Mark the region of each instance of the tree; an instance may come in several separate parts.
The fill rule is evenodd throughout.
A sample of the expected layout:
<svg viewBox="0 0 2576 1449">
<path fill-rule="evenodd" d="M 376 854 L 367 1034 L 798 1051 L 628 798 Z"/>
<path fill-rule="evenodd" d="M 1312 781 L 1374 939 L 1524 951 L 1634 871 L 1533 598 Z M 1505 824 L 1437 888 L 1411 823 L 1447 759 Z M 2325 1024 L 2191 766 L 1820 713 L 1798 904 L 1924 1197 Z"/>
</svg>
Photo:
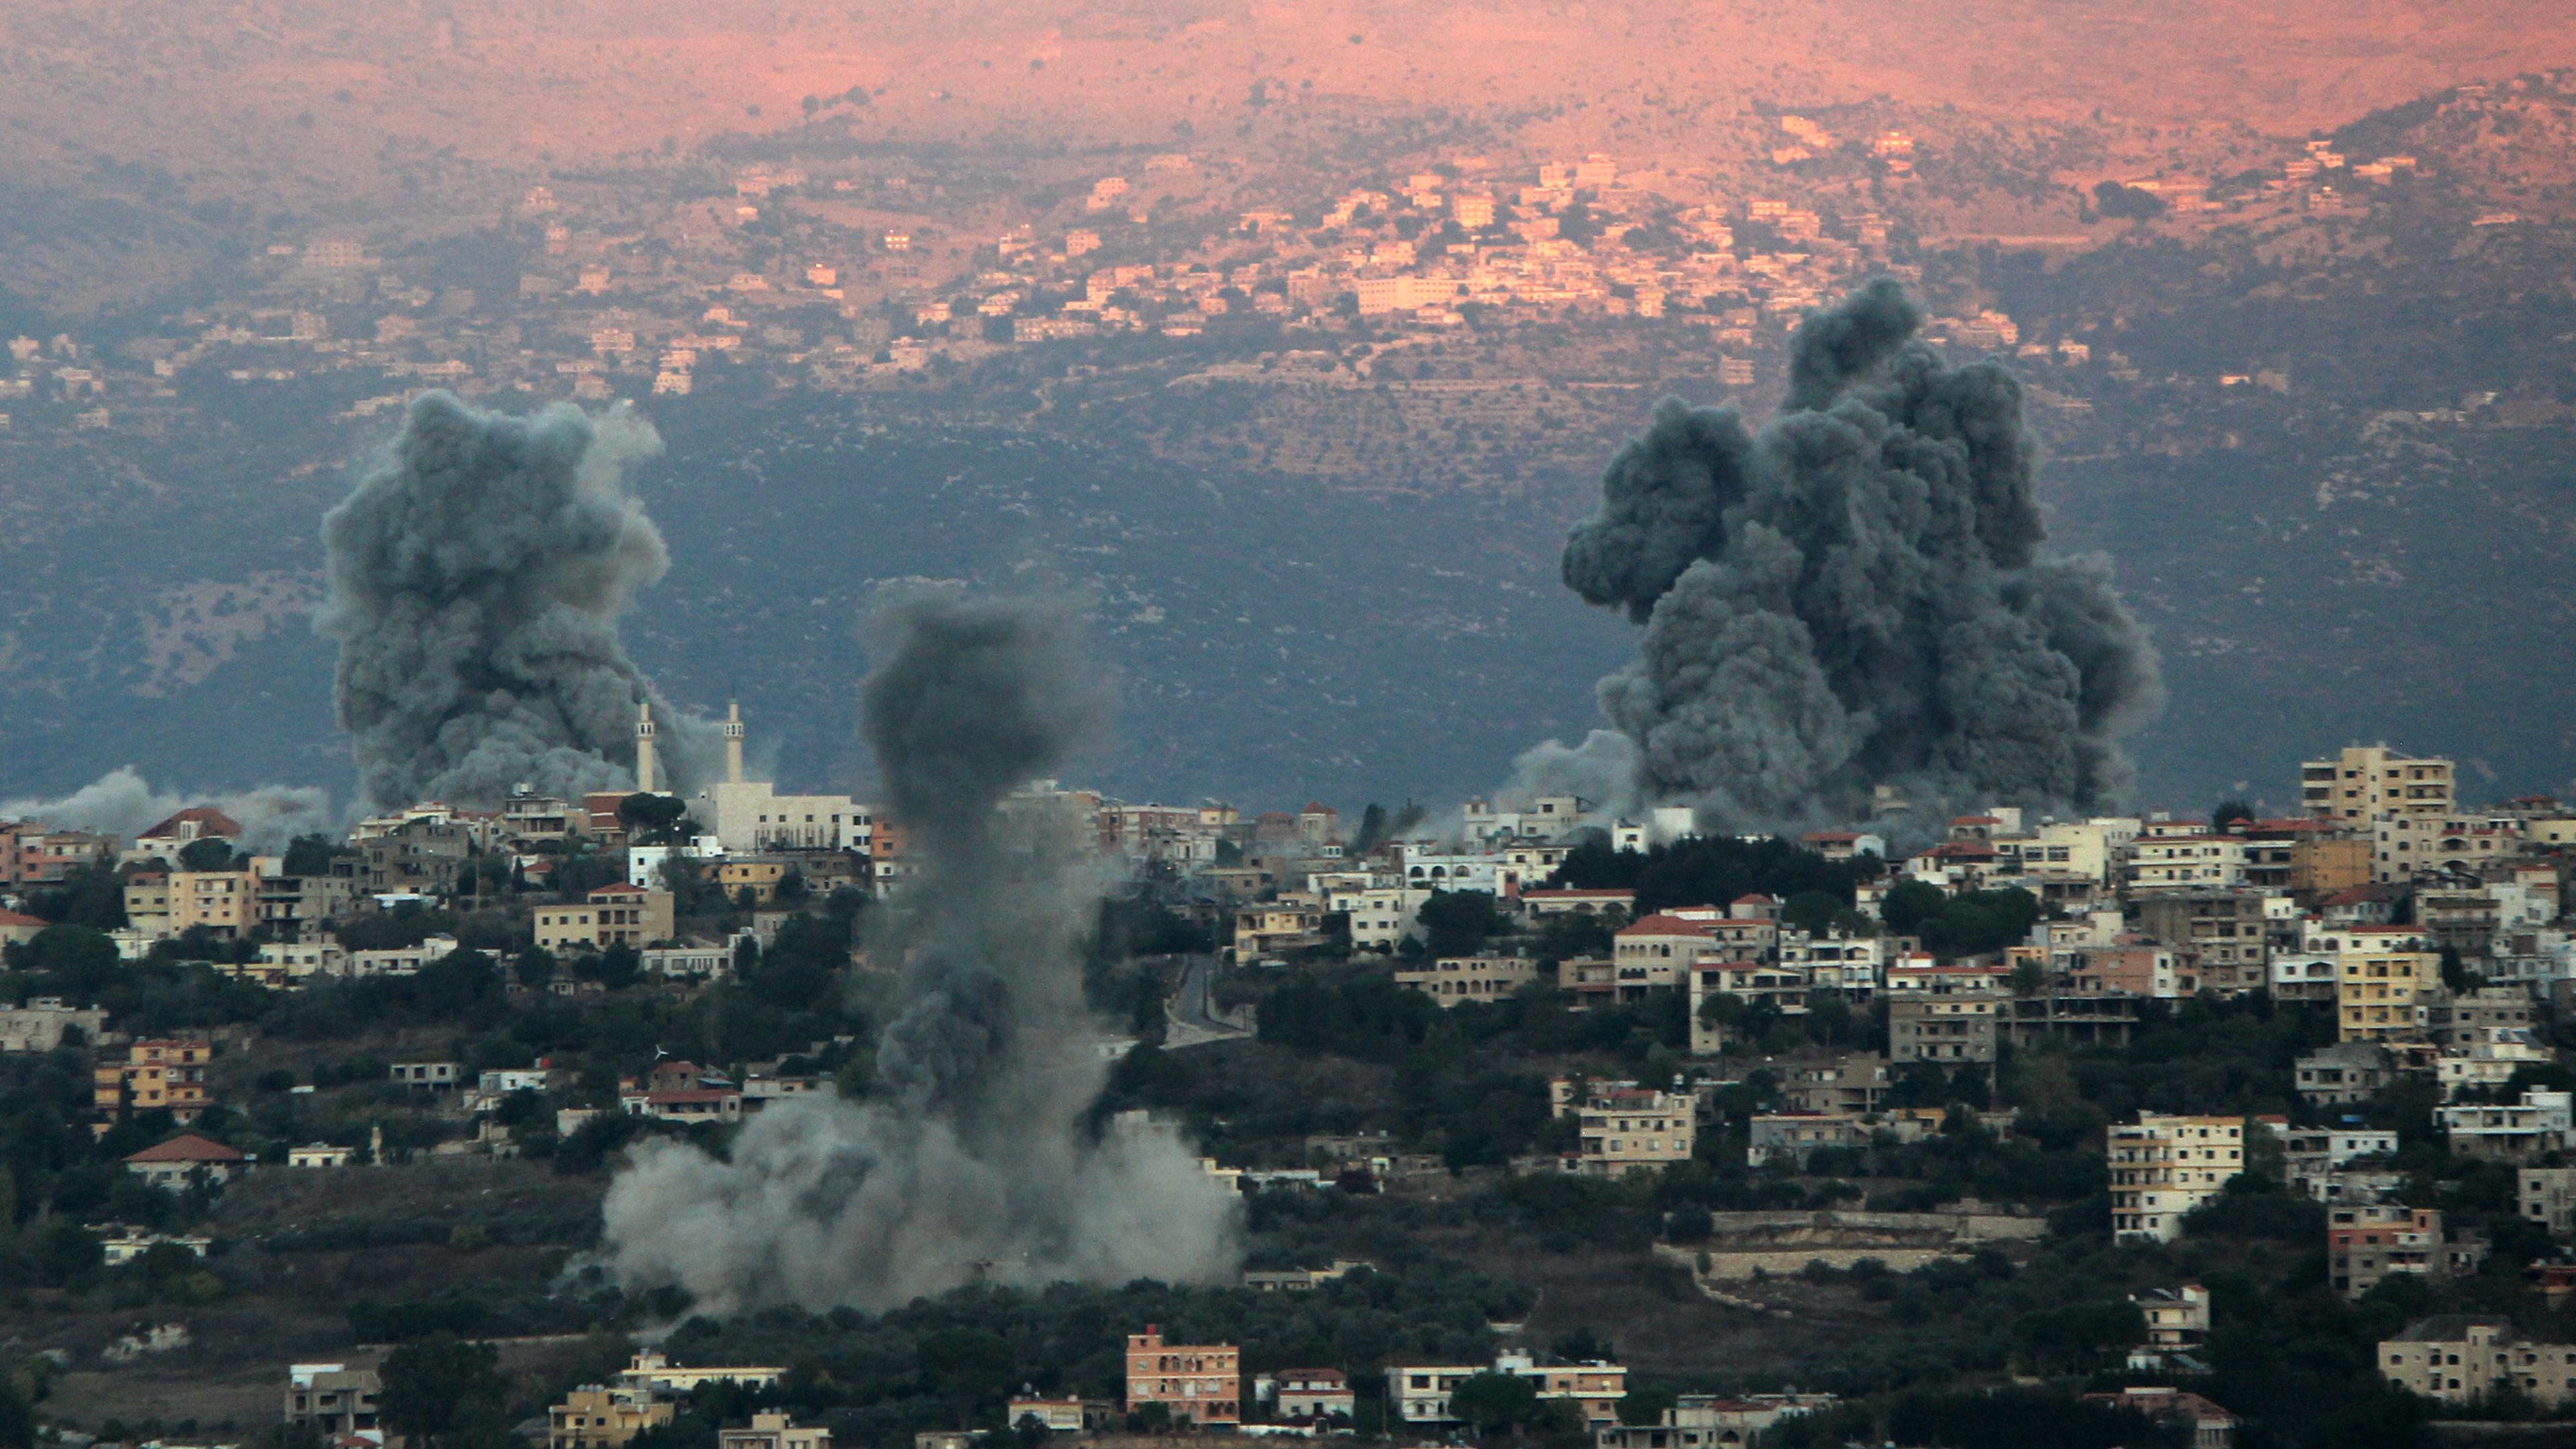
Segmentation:
<svg viewBox="0 0 2576 1449">
<path fill-rule="evenodd" d="M 1481 1435 L 1497 1435 L 1525 1426 L 1536 1417 L 1539 1401 L 1534 1383 L 1518 1374 L 1479 1372 L 1460 1382 L 1450 1395 L 1450 1414 Z"/>
<path fill-rule="evenodd" d="M 412 1437 L 415 1446 L 436 1449 L 443 1445 L 474 1446 L 499 1442 L 507 1430 L 500 1422 L 508 1384 L 499 1371 L 497 1346 L 465 1341 L 448 1332 L 440 1332 L 396 1348 L 381 1364 L 380 1416 L 385 1426 Z"/>
<path fill-rule="evenodd" d="M 208 836 L 191 841 L 180 849 L 178 859 L 179 869 L 192 872 L 221 872 L 233 869 L 234 851 L 230 841 L 218 836 Z"/>
<path fill-rule="evenodd" d="M 1436 958 L 1473 956 L 1502 924 L 1492 893 L 1480 891 L 1434 891 L 1419 910 L 1418 919 L 1426 931 L 1429 954 Z"/>
<path fill-rule="evenodd" d="M 318 833 L 296 836 L 290 841 L 281 866 L 282 874 L 291 877 L 312 877 L 330 875 L 338 852 L 335 842 L 329 837 Z"/>
<path fill-rule="evenodd" d="M 31 939 L 27 954 L 28 968 L 46 978 L 47 992 L 75 1000 L 93 999 L 116 979 L 122 967 L 114 941 L 103 932 L 86 926 L 61 924 L 46 927 Z"/>
<path fill-rule="evenodd" d="M 1900 935 L 1918 934 L 1926 920 L 1939 916 L 1947 905 L 1948 895 L 1937 886 L 1917 878 L 1899 882 L 1887 891 L 1881 902 L 1881 915 L 1889 930 Z"/>
<path fill-rule="evenodd" d="M 2167 204 L 2154 193 L 2113 180 L 2105 179 L 2094 188 L 2094 202 L 2103 216 L 2116 220 L 2140 220 L 2151 219 L 2167 211 Z"/>
<path fill-rule="evenodd" d="M 618 818 L 631 840 L 640 844 L 670 844 L 672 833 L 686 815 L 686 804 L 676 796 L 641 792 L 624 797 L 618 804 Z"/>
</svg>

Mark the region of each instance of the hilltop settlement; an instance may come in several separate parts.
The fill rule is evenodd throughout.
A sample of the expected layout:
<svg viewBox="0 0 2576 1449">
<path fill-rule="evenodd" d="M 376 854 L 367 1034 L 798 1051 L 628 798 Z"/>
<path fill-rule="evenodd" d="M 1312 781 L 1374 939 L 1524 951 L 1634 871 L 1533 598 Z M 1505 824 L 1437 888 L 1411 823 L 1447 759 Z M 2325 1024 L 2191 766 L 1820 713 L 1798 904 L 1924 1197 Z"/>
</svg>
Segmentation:
<svg viewBox="0 0 2576 1449">
<path fill-rule="evenodd" d="M 1703 835 L 1688 808 L 1622 818 L 1574 796 L 1342 813 L 1132 804 L 1041 781 L 1004 810 L 1068 827 L 1115 881 L 1082 961 L 1111 1117 L 1179 1132 L 1244 1209 L 1239 1283 L 969 1287 L 886 1312 L 695 1314 L 681 1291 L 623 1292 L 593 1259 L 600 1195 L 626 1153 L 664 1136 L 722 1149 L 750 1118 L 870 1095 L 890 963 L 871 924 L 913 874 L 907 823 L 849 796 L 788 794 L 746 775 L 737 710 L 722 777 L 687 797 L 658 788 L 650 718 L 638 720 L 638 790 L 468 808 L 432 802 L 271 843 L 216 806 L 188 807 L 130 837 L 31 819 L 0 825 L 0 1274 L 0 1442 L 791 1449 L 1226 1435 L 1513 1439 L 1631 1449 L 1753 1444 L 2345 1444 L 2422 1442 L 2441 1425 L 2576 1411 L 2576 1076 L 2564 1062 L 2576 938 L 2565 917 L 2576 810 L 2544 797 L 2466 805 L 2453 761 L 2358 745 L 2298 767 L 2295 816 L 2228 801 L 2209 812 L 2057 820 L 2006 807 L 1930 821 L 1884 789 L 1874 819 L 1794 838 Z"/>
</svg>

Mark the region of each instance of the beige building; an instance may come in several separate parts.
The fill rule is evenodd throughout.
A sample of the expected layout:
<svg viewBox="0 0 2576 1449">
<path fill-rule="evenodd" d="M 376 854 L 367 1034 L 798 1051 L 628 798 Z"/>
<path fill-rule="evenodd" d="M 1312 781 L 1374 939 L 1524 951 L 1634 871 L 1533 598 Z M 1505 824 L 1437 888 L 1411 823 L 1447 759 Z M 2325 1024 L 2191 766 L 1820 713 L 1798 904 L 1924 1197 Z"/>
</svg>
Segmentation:
<svg viewBox="0 0 2576 1449">
<path fill-rule="evenodd" d="M 2465 1405 L 2511 1385 L 2548 1409 L 2576 1398 L 2576 1345 L 2522 1342 L 2507 1317 L 2478 1315 L 2438 1315 L 2410 1324 L 2402 1334 L 2378 1344 L 2379 1365 L 2386 1381 L 2414 1394 L 2453 1405 Z"/>
<path fill-rule="evenodd" d="M 2110 1126 L 2107 1144 L 2114 1233 L 2120 1240 L 2170 1242 L 2180 1235 L 2182 1219 L 2192 1210 L 2219 1193 L 2243 1169 L 2245 1124 L 2241 1118 L 2212 1116 L 2176 1116 L 2143 1112 L 2138 1122 Z"/>
<path fill-rule="evenodd" d="M 670 939 L 674 932 L 674 896 L 669 892 L 616 883 L 594 889 L 581 904 L 538 908 L 534 914 L 534 935 L 537 946 L 556 952 L 597 950 L 621 944 L 640 950 L 649 943 Z"/>
<path fill-rule="evenodd" d="M 2525 1220 L 2541 1224 L 2553 1235 L 2565 1235 L 2576 1228 L 2576 1167 L 2526 1168 L 2520 1170 L 2518 1185 L 2518 1211 Z"/>
<path fill-rule="evenodd" d="M 167 939 L 201 926 L 223 939 L 236 939 L 248 934 L 259 921 L 260 884 L 254 871 L 142 872 L 128 878 L 124 893 L 129 924 L 150 939 Z"/>
<path fill-rule="evenodd" d="M 1126 1406 L 1133 1413 L 1150 1403 L 1164 1404 L 1174 1422 L 1187 1422 L 1198 1426 L 1231 1425 L 1241 1422 L 1241 1369 L 1239 1348 L 1234 1345 L 1173 1345 L 1164 1343 L 1158 1325 L 1148 1325 L 1144 1333 L 1128 1335 L 1126 1351 Z"/>
<path fill-rule="evenodd" d="M 747 1427 L 721 1429 L 718 1433 L 718 1449 L 831 1449 L 832 1439 L 829 1430 L 816 1426 L 795 1426 L 788 1414 L 781 1412 L 754 1412 Z"/>
<path fill-rule="evenodd" d="M 2354 948 L 2336 953 L 2336 999 L 2340 1041 L 2382 1040 L 2414 1035 L 2421 1026 L 2420 998 L 2441 984 L 2439 955 L 2430 951 L 2374 949 L 2357 941 Z"/>
<path fill-rule="evenodd" d="M 1695 1146 L 1696 1100 L 1691 1094 L 1642 1088 L 1633 1082 L 1594 1082 L 1559 1077 L 1549 1084 L 1554 1117 L 1575 1119 L 1578 1129 L 1578 1149 L 1565 1160 L 1566 1168 L 1586 1175 L 1611 1177 L 1690 1160 Z"/>
<path fill-rule="evenodd" d="M 1991 1066 L 1998 1058 L 1998 1025 L 2009 994 L 1990 990 L 1963 990 L 1952 992 L 1891 992 L 1888 997 L 1891 1062 L 1899 1067 L 1916 1062 L 1932 1062 L 1948 1067 L 1967 1065 Z"/>
<path fill-rule="evenodd" d="M 314 1430 L 326 1444 L 379 1427 L 377 1402 L 381 1387 L 378 1375 L 373 1369 L 352 1370 L 342 1363 L 292 1364 L 284 1400 L 284 1418 L 287 1428 Z"/>
<path fill-rule="evenodd" d="M 1491 1001 L 1509 996 L 1540 979 L 1536 959 L 1524 957 L 1439 958 L 1428 967 L 1398 970 L 1393 974 L 1396 985 L 1411 987 L 1433 997 L 1444 1009 L 1469 1001 Z"/>
<path fill-rule="evenodd" d="M 2386 816 L 2450 815 L 2456 806 L 2454 765 L 2450 759 L 2405 757 L 2380 746 L 2344 748 L 2337 758 L 2304 762 L 2302 769 L 2303 806 L 2309 815 L 2363 825 Z"/>
<path fill-rule="evenodd" d="M 564 1401 L 549 1409 L 547 1449 L 621 1449 L 643 1430 L 671 1423 L 677 1407 L 672 1399 L 656 1397 L 649 1388 L 588 1386 L 572 1389 Z"/>
</svg>

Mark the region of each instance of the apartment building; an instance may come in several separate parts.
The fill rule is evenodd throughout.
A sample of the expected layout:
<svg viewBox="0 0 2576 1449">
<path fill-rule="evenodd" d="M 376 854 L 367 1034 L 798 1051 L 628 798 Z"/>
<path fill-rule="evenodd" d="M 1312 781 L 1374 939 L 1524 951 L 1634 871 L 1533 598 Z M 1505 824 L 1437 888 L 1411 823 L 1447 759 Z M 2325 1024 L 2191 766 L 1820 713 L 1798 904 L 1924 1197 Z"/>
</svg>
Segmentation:
<svg viewBox="0 0 2576 1449">
<path fill-rule="evenodd" d="M 2448 759 L 2407 757 L 2382 746 L 2347 746 L 2336 758 L 2307 761 L 2302 766 L 2302 804 L 2310 816 L 2360 825 L 2391 815 L 2450 815 L 2456 806 L 2454 763 Z"/>
<path fill-rule="evenodd" d="M 125 1112 L 168 1110 L 179 1123 L 191 1122 L 212 1103 L 206 1077 L 213 1050 L 211 1041 L 190 1039 L 148 1039 L 129 1044 L 124 1061 L 103 1061 L 93 1068 L 93 1097 L 95 1110 L 105 1117 Z"/>
<path fill-rule="evenodd" d="M 1579 1147 L 1563 1161 L 1566 1169 L 1593 1176 L 1613 1177 L 1691 1159 L 1695 1145 L 1697 1099 L 1686 1091 L 1660 1091 L 1630 1082 L 1599 1082 L 1559 1077 L 1550 1083 L 1553 1116 L 1577 1121 Z"/>
<path fill-rule="evenodd" d="M 2378 1362 L 2386 1381 L 2419 1396 L 2462 1406 L 2508 1386 L 2518 1388 L 2546 1409 L 2576 1399 L 2576 1346 L 2522 1341 L 2508 1318 L 2483 1315 L 2439 1315 L 2414 1322 L 2395 1338 L 2378 1343 Z"/>
<path fill-rule="evenodd" d="M 1616 1422 L 1619 1401 L 1625 1397 L 1625 1367 L 1600 1361 L 1542 1366 L 1529 1354 L 1504 1353 L 1492 1365 L 1389 1366 L 1386 1375 L 1399 1420 L 1411 1426 L 1433 1426 L 1457 1423 L 1450 1409 L 1450 1397 L 1459 1384 L 1481 1374 L 1502 1374 L 1531 1379 L 1539 1399 L 1572 1403 L 1589 1427 L 1597 1429 Z"/>
<path fill-rule="evenodd" d="M 2543 1225 L 2554 1235 L 2563 1236 L 2576 1230 L 2576 1167 L 2525 1168 L 2518 1173 L 2518 1212 L 2523 1219 Z"/>
<path fill-rule="evenodd" d="M 675 1415 L 677 1403 L 644 1387 L 587 1385 L 569 1391 L 564 1401 L 549 1407 L 547 1449 L 621 1449 L 644 1430 L 669 1424 Z"/>
<path fill-rule="evenodd" d="M 2183 1217 L 2221 1191 L 2243 1168 L 2245 1123 L 2239 1118 L 2142 1113 L 2137 1122 L 2110 1126 L 2107 1143 L 2114 1232 L 2121 1240 L 2170 1242 L 2179 1236 Z"/>
<path fill-rule="evenodd" d="M 1164 1342 L 1158 1325 L 1148 1325 L 1144 1333 L 1128 1335 L 1125 1373 L 1127 1409 L 1133 1413 L 1152 1403 L 1164 1404 L 1173 1420 L 1203 1427 L 1238 1424 L 1241 1420 L 1241 1369 L 1239 1348 L 1234 1345 L 1172 1345 Z"/>
<path fill-rule="evenodd" d="M 352 1370 L 342 1363 L 291 1364 L 284 1399 L 284 1421 L 288 1428 L 314 1431 L 327 1444 L 379 1428 L 377 1403 L 382 1387 L 374 1369 Z"/>
<path fill-rule="evenodd" d="M 1471 1001 L 1488 1002 L 1508 997 L 1539 980 L 1538 960 L 1525 957 L 1439 958 L 1425 967 L 1398 970 L 1393 974 L 1396 984 L 1424 992 L 1445 1008 Z"/>
<path fill-rule="evenodd" d="M 645 889 L 620 882 L 596 888 L 578 905 L 541 907 L 534 912 L 534 940 L 539 947 L 559 953 L 587 952 L 622 945 L 638 950 L 653 942 L 670 939 L 674 930 L 674 897 L 667 891 Z"/>
<path fill-rule="evenodd" d="M 2566 1147 L 2571 1131 L 2571 1103 L 2576 1093 L 2526 1088 L 2517 1104 L 2442 1105 L 2434 1109 L 2435 1120 L 2446 1136 L 2453 1154 L 2491 1161 L 2525 1162 Z"/>
<path fill-rule="evenodd" d="M 1891 1063 L 1899 1067 L 1916 1062 L 1932 1062 L 1948 1067 L 1971 1065 L 1991 1067 L 1998 1058 L 1998 1024 L 2011 998 L 2007 992 L 1990 988 L 1947 992 L 1891 992 L 1888 998 Z"/>
</svg>

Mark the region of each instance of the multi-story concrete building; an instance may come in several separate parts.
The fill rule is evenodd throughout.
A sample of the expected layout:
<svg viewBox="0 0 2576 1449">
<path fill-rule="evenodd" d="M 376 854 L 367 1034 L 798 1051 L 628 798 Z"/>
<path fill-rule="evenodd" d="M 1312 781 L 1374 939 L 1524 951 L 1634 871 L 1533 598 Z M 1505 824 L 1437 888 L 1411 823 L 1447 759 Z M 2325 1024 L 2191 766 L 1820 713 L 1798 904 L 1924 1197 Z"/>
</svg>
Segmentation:
<svg viewBox="0 0 2576 1449">
<path fill-rule="evenodd" d="M 106 1025 L 107 1013 L 99 1007 L 75 1008 L 56 997 L 38 997 L 24 1007 L 0 1008 L 0 1052 L 49 1052 L 63 1044 L 67 1033 L 77 1032 L 84 1042 L 94 1041 Z"/>
<path fill-rule="evenodd" d="M 2182 1219 L 2192 1210 L 2216 1195 L 2243 1169 L 2245 1124 L 2239 1117 L 2183 1116 L 2142 1113 L 2136 1123 L 2112 1125 L 2107 1142 L 2114 1233 L 2123 1240 L 2172 1241 L 2179 1236 Z"/>
<path fill-rule="evenodd" d="M 379 1428 L 377 1402 L 381 1389 L 379 1377 L 373 1369 L 351 1370 L 343 1363 L 314 1363 L 290 1365 L 283 1415 L 287 1427 L 314 1431 L 327 1444 Z"/>
<path fill-rule="evenodd" d="M 1508 997 L 1539 980 L 1538 960 L 1526 957 L 1441 958 L 1423 967 L 1396 970 L 1394 982 L 1424 992 L 1445 1008 L 1472 1001 L 1488 1002 Z"/>
<path fill-rule="evenodd" d="M 1625 1397 L 1624 1366 L 1600 1361 L 1541 1366 L 1528 1354 L 1504 1353 L 1491 1365 L 1389 1366 L 1386 1375 L 1399 1420 L 1409 1425 L 1432 1426 L 1458 1423 L 1450 1408 L 1450 1395 L 1467 1379 L 1484 1374 L 1499 1374 L 1531 1379 L 1539 1399 L 1573 1404 L 1589 1427 L 1600 1428 L 1616 1421 L 1619 1401 Z"/>
<path fill-rule="evenodd" d="M 2348 1299 L 2359 1299 L 2386 1276 L 2403 1273 L 2440 1277 L 2445 1272 L 2443 1216 L 2439 1210 L 2384 1203 L 2345 1203 L 2331 1208 L 2328 1235 L 2330 1284 Z"/>
<path fill-rule="evenodd" d="M 2525 1166 L 2518 1174 L 2518 1212 L 2525 1220 L 2541 1224 L 2554 1235 L 2565 1235 L 2576 1229 L 2576 1167 L 2533 1168 Z"/>
<path fill-rule="evenodd" d="M 2302 804 L 2311 816 L 2362 824 L 2392 815 L 2450 815 L 2456 804 L 2454 763 L 2448 759 L 2406 757 L 2381 746 L 2346 746 L 2337 758 L 2304 762 L 2302 769 Z"/>
<path fill-rule="evenodd" d="M 2434 1118 L 2446 1135 L 2452 1154 L 2491 1161 L 2527 1162 L 2544 1154 L 2565 1150 L 2571 1131 L 2571 1092 L 2526 1088 L 2517 1104 L 2444 1105 L 2434 1109 Z"/>
<path fill-rule="evenodd" d="M 2007 992 L 1978 989 L 1949 992 L 1891 992 L 1888 998 L 1891 1063 L 1900 1068 L 1914 1062 L 1930 1062 L 1949 1067 L 1974 1065 L 1991 1068 L 1998 1056 L 1998 1027 L 2010 998 Z"/>
<path fill-rule="evenodd" d="M 717 1449 L 831 1449 L 832 1437 L 829 1430 L 818 1426 L 797 1426 L 785 1412 L 753 1412 L 748 1426 L 719 1429 Z"/>
<path fill-rule="evenodd" d="M 1125 1366 L 1126 1406 L 1133 1413 L 1150 1404 L 1163 1404 L 1175 1422 L 1187 1422 L 1201 1427 L 1238 1424 L 1241 1420 L 1241 1369 L 1239 1348 L 1234 1345 L 1172 1345 L 1164 1342 L 1158 1325 L 1148 1325 L 1144 1333 L 1128 1335 Z"/>
<path fill-rule="evenodd" d="M 2509 1386 L 2517 1388 L 2544 1408 L 2553 1408 L 2576 1398 L 2576 1346 L 2522 1341 L 2507 1317 L 2480 1315 L 2440 1315 L 2416 1321 L 2395 1338 L 2378 1343 L 2378 1362 L 2385 1380 L 2418 1396 L 2462 1406 Z"/>
<path fill-rule="evenodd" d="M 130 1043 L 124 1060 L 101 1061 L 94 1069 L 94 1107 L 102 1116 L 167 1109 L 179 1123 L 191 1122 L 212 1103 L 206 1075 L 213 1051 L 211 1042 L 197 1039 L 149 1039 Z"/>
<path fill-rule="evenodd" d="M 1696 1099 L 1689 1092 L 1646 1089 L 1633 1082 L 1598 1082 L 1559 1077 L 1550 1083 L 1553 1116 L 1577 1121 L 1578 1149 L 1564 1159 L 1566 1168 L 1588 1175 L 1614 1177 L 1691 1159 L 1695 1145 Z"/>
<path fill-rule="evenodd" d="M 547 1449 L 621 1449 L 644 1430 L 671 1423 L 676 1411 L 676 1402 L 642 1387 L 588 1385 L 569 1391 L 564 1401 L 549 1407 Z"/>
<path fill-rule="evenodd" d="M 594 951 L 622 944 L 638 950 L 653 942 L 671 939 L 674 929 L 674 896 L 668 891 L 650 890 L 619 882 L 595 888 L 580 905 L 540 907 L 534 913 L 534 940 L 539 947 L 558 952 Z"/>
</svg>

